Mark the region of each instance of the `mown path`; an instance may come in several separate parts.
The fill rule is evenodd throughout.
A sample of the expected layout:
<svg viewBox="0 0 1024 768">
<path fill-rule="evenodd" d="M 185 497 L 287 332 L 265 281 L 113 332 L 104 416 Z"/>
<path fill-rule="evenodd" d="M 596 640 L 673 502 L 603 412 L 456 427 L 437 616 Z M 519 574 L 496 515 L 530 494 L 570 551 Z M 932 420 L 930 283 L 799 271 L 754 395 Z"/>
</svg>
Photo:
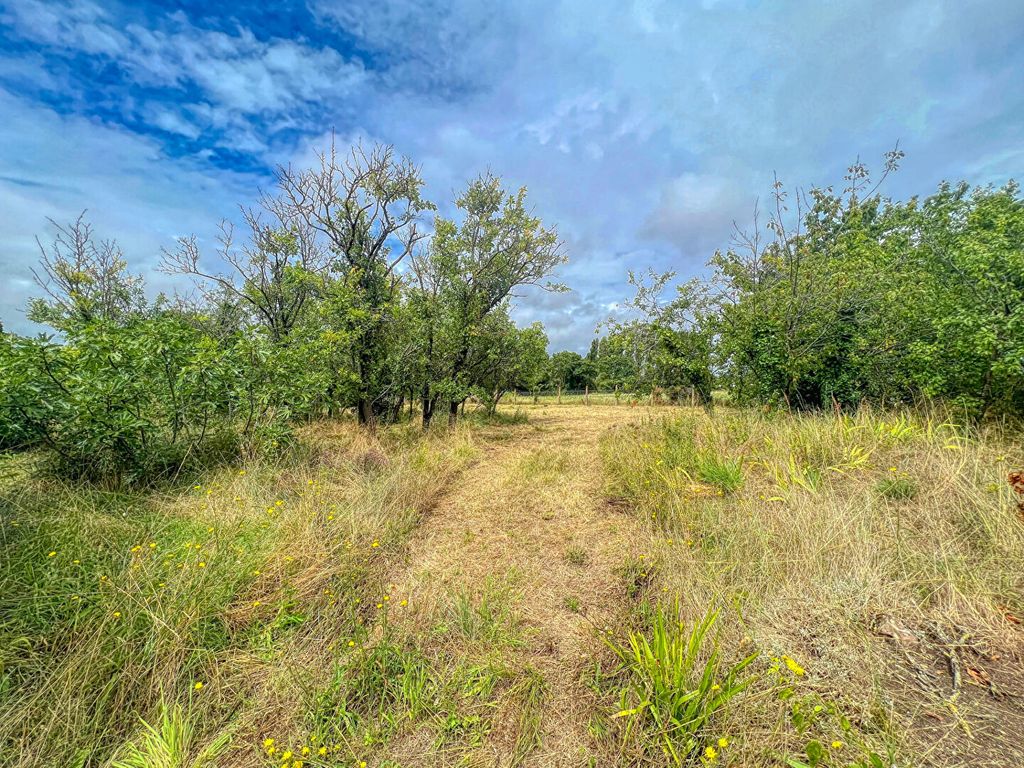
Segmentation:
<svg viewBox="0 0 1024 768">
<path fill-rule="evenodd" d="M 648 538 L 636 521 L 603 502 L 599 436 L 611 427 L 642 417 L 643 410 L 608 407 L 530 407 L 528 424 L 494 429 L 480 457 L 411 537 L 406 564 L 393 575 L 397 593 L 409 596 L 413 624 L 421 633 L 438 624 L 455 595 L 467 592 L 478 597 L 490 591 L 492 601 L 508 598 L 521 626 L 522 644 L 504 652 L 511 666 L 539 671 L 545 691 L 532 725 L 523 722 L 522 712 L 507 712 L 508 723 L 498 716 L 485 741 L 464 764 L 504 766 L 556 766 L 585 764 L 588 744 L 587 724 L 594 698 L 582 679 L 600 642 L 596 628 L 614 625 L 625 610 L 623 581 L 616 571 L 628 557 L 637 555 Z M 395 745 L 395 757 L 419 765 L 448 765 L 450 760 L 439 754 L 430 755 L 427 743 L 413 739 Z M 533 734 L 521 733 L 532 726 Z"/>
</svg>

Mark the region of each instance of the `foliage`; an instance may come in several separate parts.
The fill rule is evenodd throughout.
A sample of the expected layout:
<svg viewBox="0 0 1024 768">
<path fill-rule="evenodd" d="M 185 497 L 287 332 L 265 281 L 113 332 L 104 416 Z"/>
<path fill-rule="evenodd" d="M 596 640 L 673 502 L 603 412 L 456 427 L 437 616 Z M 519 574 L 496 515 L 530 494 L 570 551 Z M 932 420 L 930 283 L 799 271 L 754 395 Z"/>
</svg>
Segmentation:
<svg viewBox="0 0 1024 768">
<path fill-rule="evenodd" d="M 711 633 L 718 618 L 717 612 L 709 612 L 689 629 L 678 618 L 678 607 L 671 612 L 658 605 L 653 615 L 649 633 L 630 632 L 627 644 L 606 641 L 621 662 L 621 669 L 628 673 L 628 684 L 621 694 L 621 709 L 614 717 L 627 719 L 626 739 L 633 729 L 650 731 L 676 765 L 681 765 L 710 743 L 715 716 L 753 681 L 753 677 L 743 672 L 757 656 L 751 655 L 734 664 L 726 666 L 721 662 L 717 636 Z"/>
</svg>

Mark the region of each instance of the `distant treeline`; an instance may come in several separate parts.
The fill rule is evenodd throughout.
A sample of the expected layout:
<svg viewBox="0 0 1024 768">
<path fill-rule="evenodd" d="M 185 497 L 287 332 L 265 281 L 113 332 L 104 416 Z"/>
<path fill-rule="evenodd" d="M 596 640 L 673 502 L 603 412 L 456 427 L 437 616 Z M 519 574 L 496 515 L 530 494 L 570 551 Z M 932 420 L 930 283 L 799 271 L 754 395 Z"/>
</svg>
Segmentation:
<svg viewBox="0 0 1024 768">
<path fill-rule="evenodd" d="M 787 190 L 776 182 L 768 212 L 755 211 L 751 230 L 736 230 L 732 247 L 713 256 L 710 277 L 685 283 L 664 300 L 673 273 L 629 276 L 636 293 L 619 319 L 605 323 L 586 355 L 547 352 L 547 336 L 539 322 L 520 329 L 509 318 L 510 296 L 523 285 L 565 291 L 547 279 L 564 258 L 558 235 L 528 209 L 524 189 L 509 191 L 490 173 L 473 180 L 455 202 L 455 219 L 435 215 L 416 166 L 383 146 L 338 154 L 332 146 L 313 169 L 279 168 L 276 189 L 243 213 L 244 236 L 224 222 L 215 260 L 190 236 L 164 253 L 163 269 L 193 278 L 195 295 L 148 299 L 115 242 L 98 240 L 84 218 L 57 228 L 54 242 L 43 245 L 36 279 L 44 295 L 30 303 L 28 317 L 55 330 L 54 336 L 0 336 L 0 446 L 43 446 L 66 474 L 121 482 L 169 475 L 193 460 L 271 451 L 287 443 L 293 422 L 351 410 L 368 426 L 401 418 L 413 408 L 426 428 L 440 408 L 450 425 L 469 396 L 492 411 L 507 391 L 605 390 L 710 401 L 713 388 L 727 389 L 733 401 L 803 408 L 947 400 L 974 416 L 1024 413 L 1024 202 L 1016 183 L 997 189 L 944 184 L 930 197 L 899 202 L 882 197 L 863 165 L 852 166 L 844 189 Z M 888 154 L 882 179 L 897 167 L 901 152 Z"/>
</svg>

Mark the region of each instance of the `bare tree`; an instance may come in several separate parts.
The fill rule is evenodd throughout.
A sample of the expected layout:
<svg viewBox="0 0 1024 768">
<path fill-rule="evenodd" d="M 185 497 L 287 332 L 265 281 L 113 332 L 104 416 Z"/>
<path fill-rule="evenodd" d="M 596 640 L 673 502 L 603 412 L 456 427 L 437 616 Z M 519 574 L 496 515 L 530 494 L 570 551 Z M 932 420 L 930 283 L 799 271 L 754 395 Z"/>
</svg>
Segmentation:
<svg viewBox="0 0 1024 768">
<path fill-rule="evenodd" d="M 145 308 L 142 277 L 128 273 L 123 251 L 114 240 L 95 241 L 92 227 L 86 220 L 84 210 L 75 221 L 62 226 L 52 219 L 47 219 L 57 232 L 49 247 L 36 238 L 41 254 L 39 268 L 32 271 L 34 279 L 48 298 L 33 299 L 29 307 L 29 318 L 65 331 L 93 320 L 122 321 Z"/>
<path fill-rule="evenodd" d="M 327 269 L 331 255 L 317 242 L 316 233 L 301 219 L 284 215 L 281 206 L 264 206 L 272 213 L 273 223 L 265 222 L 260 211 L 243 207 L 242 217 L 250 232 L 248 239 L 237 246 L 233 225 L 226 220 L 221 222 L 217 251 L 223 263 L 232 269 L 227 273 L 209 271 L 200 265 L 201 254 L 197 239 L 194 235 L 180 239 L 175 251 L 164 250 L 162 270 L 168 273 L 190 275 L 205 282 L 204 294 L 212 303 L 222 303 L 225 297 L 231 297 L 251 312 L 258 322 L 266 327 L 275 341 L 281 341 L 291 333 Z"/>
</svg>

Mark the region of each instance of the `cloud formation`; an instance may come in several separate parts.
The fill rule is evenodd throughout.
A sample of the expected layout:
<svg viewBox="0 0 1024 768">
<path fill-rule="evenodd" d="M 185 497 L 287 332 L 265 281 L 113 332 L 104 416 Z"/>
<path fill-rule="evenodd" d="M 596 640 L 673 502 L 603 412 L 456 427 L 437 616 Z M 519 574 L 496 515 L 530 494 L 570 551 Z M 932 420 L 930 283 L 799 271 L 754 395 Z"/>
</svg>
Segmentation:
<svg viewBox="0 0 1024 768">
<path fill-rule="evenodd" d="M 872 160 L 899 140 L 908 157 L 886 190 L 896 196 L 929 192 L 943 177 L 998 184 L 1024 171 L 1024 6 L 1011 0 L 980 2 L 852 3 L 638 0 L 481 2 L 324 0 L 215 7 L 187 1 L 169 13 L 162 4 L 14 1 L 0 4 L 0 168 L 0 263 L 11 277 L 0 293 L 0 315 L 7 327 L 29 328 L 20 315 L 35 254 L 32 235 L 43 230 L 46 215 L 65 220 L 88 207 L 101 233 L 121 239 L 135 269 L 150 276 L 160 247 L 186 231 L 209 237 L 217 221 L 268 184 L 277 162 L 304 162 L 329 134 L 387 141 L 422 164 L 429 191 L 443 208 L 470 177 L 488 168 L 530 191 L 530 199 L 547 223 L 558 224 L 571 259 L 559 277 L 575 290 L 567 295 L 526 294 L 515 313 L 519 321 L 545 321 L 555 348 L 586 349 L 595 324 L 626 294 L 625 271 L 649 266 L 694 275 L 768 191 L 771 174 L 805 185 L 836 183 L 856 155 Z"/>
</svg>

